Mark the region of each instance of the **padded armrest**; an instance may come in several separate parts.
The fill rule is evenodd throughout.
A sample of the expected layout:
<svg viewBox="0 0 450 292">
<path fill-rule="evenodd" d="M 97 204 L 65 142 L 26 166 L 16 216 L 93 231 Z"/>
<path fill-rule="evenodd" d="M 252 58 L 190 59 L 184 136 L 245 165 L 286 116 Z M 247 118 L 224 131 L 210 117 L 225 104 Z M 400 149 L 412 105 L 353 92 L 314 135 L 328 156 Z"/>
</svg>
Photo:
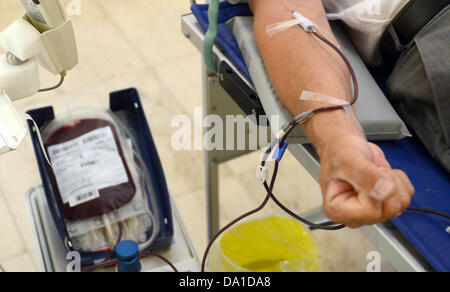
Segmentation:
<svg viewBox="0 0 450 292">
<path fill-rule="evenodd" d="M 333 30 L 347 57 L 354 68 L 358 81 L 360 89 L 360 96 L 358 101 L 355 105 L 359 120 L 369 140 L 397 140 L 411 135 L 406 126 L 395 111 L 380 88 L 379 87 L 344 31 L 337 23 L 332 23 Z M 279 126 L 281 128 L 285 124 L 292 120 L 293 116 L 283 104 L 272 86 L 268 76 L 254 37 L 253 28 L 253 17 L 236 17 L 229 24 L 231 27 L 241 50 L 250 73 L 253 80 L 254 85 L 270 121 L 273 116 L 279 116 L 280 121 Z M 299 126 L 291 136 L 290 143 L 302 144 L 309 143 L 308 139 L 302 128 Z M 273 133 L 278 133 L 280 129 L 276 127 L 275 123 L 271 123 Z"/>
</svg>

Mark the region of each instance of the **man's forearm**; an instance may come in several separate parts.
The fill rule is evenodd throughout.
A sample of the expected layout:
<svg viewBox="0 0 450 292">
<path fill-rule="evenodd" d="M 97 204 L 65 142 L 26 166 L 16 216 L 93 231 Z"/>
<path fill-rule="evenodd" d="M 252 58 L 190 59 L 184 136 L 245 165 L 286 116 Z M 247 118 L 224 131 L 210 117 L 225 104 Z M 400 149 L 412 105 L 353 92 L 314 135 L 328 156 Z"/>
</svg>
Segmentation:
<svg viewBox="0 0 450 292">
<path fill-rule="evenodd" d="M 292 10 L 299 11 L 318 25 L 321 29 L 326 31 L 327 38 L 332 35 L 321 0 L 251 0 L 250 4 L 255 15 L 255 36 L 271 81 L 283 102 L 295 116 L 311 109 L 328 105 L 323 103 L 304 101 L 300 101 L 301 93 L 306 90 L 350 101 L 352 94 L 350 75 L 347 67 L 339 55 L 328 46 L 310 34 L 303 31 L 299 26 L 280 33 L 270 38 L 266 31 L 268 25 L 292 19 Z M 319 114 L 305 124 L 305 130 L 312 141 L 320 152 L 330 139 L 346 135 L 362 135 L 359 127 L 350 116 L 342 110 Z"/>
<path fill-rule="evenodd" d="M 355 120 L 343 110 L 336 110 L 317 114 L 304 125 L 307 134 L 318 150 L 321 160 L 320 181 L 323 197 L 323 209 L 328 218 L 335 222 L 343 223 L 352 228 L 357 228 L 363 225 L 369 225 L 387 221 L 401 213 L 408 207 L 414 194 L 414 188 L 406 174 L 399 170 L 392 169 L 383 152 L 378 146 L 367 141 Z M 352 92 L 350 73 L 345 63 L 335 51 L 318 39 L 298 26 L 282 32 L 270 38 L 266 31 L 268 25 L 293 19 L 292 10 L 300 12 L 319 26 L 323 34 L 333 41 L 321 0 L 251 0 L 250 4 L 255 15 L 255 36 L 271 81 L 283 102 L 293 114 L 297 115 L 309 110 L 328 105 L 307 101 L 300 101 L 301 93 L 306 90 L 349 101 L 351 100 Z"/>
</svg>

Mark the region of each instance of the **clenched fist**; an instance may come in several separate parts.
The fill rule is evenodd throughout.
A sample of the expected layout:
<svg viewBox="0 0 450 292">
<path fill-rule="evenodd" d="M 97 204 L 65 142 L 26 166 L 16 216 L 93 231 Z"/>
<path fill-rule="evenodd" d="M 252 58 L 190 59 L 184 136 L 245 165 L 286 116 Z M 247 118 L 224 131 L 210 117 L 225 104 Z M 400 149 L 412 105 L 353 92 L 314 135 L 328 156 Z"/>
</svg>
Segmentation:
<svg viewBox="0 0 450 292">
<path fill-rule="evenodd" d="M 352 228 L 358 228 L 364 225 L 370 225 L 387 221 L 399 215 L 409 206 L 414 193 L 414 187 L 405 173 L 399 170 L 393 170 L 379 147 L 374 144 L 368 142 L 360 136 L 351 135 L 340 137 L 327 143 L 321 152 L 321 160 L 322 166 L 320 176 L 320 181 L 324 199 L 324 210 L 329 219 L 337 223 L 343 223 Z"/>
</svg>

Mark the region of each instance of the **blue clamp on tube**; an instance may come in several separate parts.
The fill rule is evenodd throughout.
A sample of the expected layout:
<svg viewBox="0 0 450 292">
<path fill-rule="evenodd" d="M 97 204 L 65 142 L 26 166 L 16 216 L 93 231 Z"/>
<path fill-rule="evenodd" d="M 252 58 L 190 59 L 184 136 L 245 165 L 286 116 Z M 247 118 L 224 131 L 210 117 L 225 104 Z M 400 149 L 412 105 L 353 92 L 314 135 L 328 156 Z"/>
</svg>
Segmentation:
<svg viewBox="0 0 450 292">
<path fill-rule="evenodd" d="M 133 241 L 121 241 L 117 246 L 115 250 L 117 257 L 119 261 L 117 268 L 118 272 L 133 273 L 141 272 L 142 268 L 142 265 L 140 261 L 139 254 L 139 248 L 137 243 Z"/>
<path fill-rule="evenodd" d="M 277 162 L 281 162 L 282 159 L 288 147 L 289 143 L 286 141 L 285 141 L 283 146 L 284 147 L 280 148 L 280 143 L 277 143 L 277 148 L 275 150 L 273 157 L 273 159 L 277 161 Z"/>
</svg>

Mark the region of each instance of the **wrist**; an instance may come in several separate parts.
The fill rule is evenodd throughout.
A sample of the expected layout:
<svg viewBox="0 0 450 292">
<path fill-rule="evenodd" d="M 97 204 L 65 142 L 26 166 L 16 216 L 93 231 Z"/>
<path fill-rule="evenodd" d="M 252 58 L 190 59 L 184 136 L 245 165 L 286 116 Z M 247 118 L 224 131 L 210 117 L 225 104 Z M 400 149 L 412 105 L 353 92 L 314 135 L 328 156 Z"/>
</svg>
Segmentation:
<svg viewBox="0 0 450 292">
<path fill-rule="evenodd" d="M 304 124 L 305 131 L 312 142 L 315 146 L 321 158 L 322 154 L 328 145 L 334 141 L 343 137 L 356 137 L 365 139 L 365 135 L 356 119 L 349 114 L 344 110 L 334 110 L 336 111 L 325 112 L 317 114 Z"/>
</svg>

